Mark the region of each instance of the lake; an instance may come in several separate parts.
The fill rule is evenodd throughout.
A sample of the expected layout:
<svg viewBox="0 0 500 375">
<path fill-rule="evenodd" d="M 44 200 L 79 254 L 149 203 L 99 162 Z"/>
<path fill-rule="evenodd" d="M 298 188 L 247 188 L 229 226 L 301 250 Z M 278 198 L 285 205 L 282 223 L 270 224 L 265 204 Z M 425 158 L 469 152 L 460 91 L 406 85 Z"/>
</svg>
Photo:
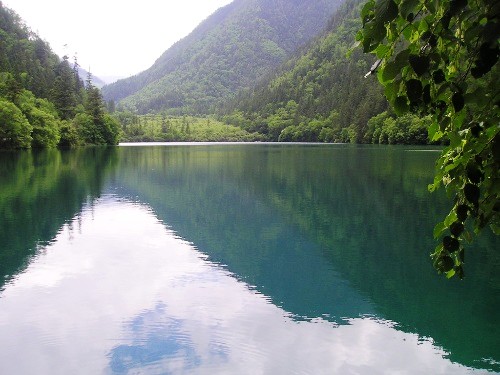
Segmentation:
<svg viewBox="0 0 500 375">
<path fill-rule="evenodd" d="M 500 372 L 500 259 L 498 238 L 485 233 L 466 252 L 465 280 L 447 280 L 434 271 L 429 255 L 436 245 L 431 231 L 450 205 L 443 191 L 430 194 L 426 186 L 432 182 L 434 163 L 440 152 L 433 148 L 370 146 L 283 144 L 137 144 L 111 148 L 10 152 L 0 152 L 0 374 L 459 374 Z"/>
</svg>

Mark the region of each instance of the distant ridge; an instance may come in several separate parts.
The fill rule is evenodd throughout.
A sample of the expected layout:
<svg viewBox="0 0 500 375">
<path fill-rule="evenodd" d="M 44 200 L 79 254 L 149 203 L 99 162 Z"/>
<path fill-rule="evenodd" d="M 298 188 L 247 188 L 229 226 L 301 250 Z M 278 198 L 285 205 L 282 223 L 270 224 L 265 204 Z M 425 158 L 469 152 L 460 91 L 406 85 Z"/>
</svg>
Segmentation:
<svg viewBox="0 0 500 375">
<path fill-rule="evenodd" d="M 205 20 L 189 35 L 176 43 L 160 56 L 149 69 L 134 76 L 103 87 L 104 99 L 118 101 L 124 107 L 143 113 L 165 110 L 176 113 L 206 113 L 214 110 L 222 101 L 235 95 L 240 89 L 250 87 L 261 77 L 280 64 L 299 47 L 321 32 L 342 0 L 237 0 L 218 10 Z"/>
<path fill-rule="evenodd" d="M 92 74 L 92 84 L 97 87 L 99 88 L 103 88 L 102 87 L 107 84 L 101 78 L 96 76 Z M 78 73 L 79 77 L 85 82 L 87 79 L 88 75 L 88 71 L 80 67 L 79 66 Z"/>
</svg>

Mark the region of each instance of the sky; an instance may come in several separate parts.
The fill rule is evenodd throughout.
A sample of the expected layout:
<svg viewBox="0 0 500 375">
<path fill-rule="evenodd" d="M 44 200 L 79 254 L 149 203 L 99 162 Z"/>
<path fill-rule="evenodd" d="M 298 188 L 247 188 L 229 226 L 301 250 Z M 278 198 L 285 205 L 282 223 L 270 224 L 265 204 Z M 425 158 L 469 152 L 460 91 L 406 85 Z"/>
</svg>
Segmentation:
<svg viewBox="0 0 500 375">
<path fill-rule="evenodd" d="M 177 41 L 189 34 L 197 25 L 219 8 L 233 1 L 231 0 L 146 0 L 135 1 L 121 0 L 3 0 L 4 6 L 14 10 L 26 23 L 30 28 L 51 45 L 52 50 L 60 56 L 67 54 L 71 59 L 76 54 L 78 61 L 83 69 L 90 70 L 93 75 L 101 78 L 112 77 L 127 77 L 148 69 L 161 54 Z"/>
</svg>

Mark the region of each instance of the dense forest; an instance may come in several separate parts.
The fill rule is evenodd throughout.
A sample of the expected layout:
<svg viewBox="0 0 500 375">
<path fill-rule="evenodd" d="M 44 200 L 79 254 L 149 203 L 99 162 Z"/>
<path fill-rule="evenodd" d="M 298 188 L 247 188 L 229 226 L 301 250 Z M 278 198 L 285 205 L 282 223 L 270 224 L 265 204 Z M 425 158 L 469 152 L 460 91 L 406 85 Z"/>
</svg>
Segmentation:
<svg viewBox="0 0 500 375">
<path fill-rule="evenodd" d="M 117 144 L 120 131 L 119 123 L 106 111 L 100 90 L 93 85 L 91 74 L 85 84 L 78 74 L 79 68 L 76 58 L 71 64 L 67 55 L 61 59 L 52 51 L 49 45 L 27 27 L 19 16 L 0 2 L 0 149 L 26 148 L 67 147 L 89 144 Z"/>
<path fill-rule="evenodd" d="M 304 141 L 372 143 L 426 143 L 427 133 L 425 121 L 415 116 L 409 115 L 404 118 L 397 119 L 385 112 L 388 107 L 381 88 L 376 81 L 363 78 L 375 60 L 371 56 L 363 54 L 359 49 L 352 50 L 356 33 L 361 27 L 359 12 L 360 0 L 349 0 L 343 4 L 329 22 L 327 30 L 278 69 L 254 88 L 240 92 L 236 98 L 225 105 L 222 111 L 225 122 L 238 125 L 249 131 L 256 131 L 266 135 L 267 140 L 278 141 Z"/>
<path fill-rule="evenodd" d="M 151 68 L 133 77 L 119 81 L 103 88 L 103 94 L 106 100 L 119 101 L 122 107 L 142 114 L 167 110 L 169 114 L 211 114 L 217 106 L 243 88 L 250 87 L 261 77 L 280 64 L 299 47 L 321 32 L 342 0 L 311 0 L 307 1 L 289 0 L 236 0 L 217 11 L 200 24 L 192 33 L 169 48 L 154 64 Z"/>
</svg>

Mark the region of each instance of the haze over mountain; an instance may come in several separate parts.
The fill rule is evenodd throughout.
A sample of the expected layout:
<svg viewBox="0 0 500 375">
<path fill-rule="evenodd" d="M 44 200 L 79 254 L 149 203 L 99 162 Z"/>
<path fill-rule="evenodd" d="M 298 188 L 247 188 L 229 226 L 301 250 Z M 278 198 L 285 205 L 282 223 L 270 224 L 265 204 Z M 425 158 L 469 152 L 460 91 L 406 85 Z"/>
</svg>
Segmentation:
<svg viewBox="0 0 500 375">
<path fill-rule="evenodd" d="M 104 87 L 103 91 L 104 99 L 118 101 L 125 107 L 143 113 L 168 109 L 173 113 L 206 113 L 214 110 L 223 100 L 231 97 L 242 88 L 250 87 L 264 75 L 280 64 L 299 47 L 321 32 L 342 0 L 235 0 L 230 4 L 218 10 L 204 21 L 189 35 L 172 46 L 147 70 L 134 76 Z"/>
</svg>

